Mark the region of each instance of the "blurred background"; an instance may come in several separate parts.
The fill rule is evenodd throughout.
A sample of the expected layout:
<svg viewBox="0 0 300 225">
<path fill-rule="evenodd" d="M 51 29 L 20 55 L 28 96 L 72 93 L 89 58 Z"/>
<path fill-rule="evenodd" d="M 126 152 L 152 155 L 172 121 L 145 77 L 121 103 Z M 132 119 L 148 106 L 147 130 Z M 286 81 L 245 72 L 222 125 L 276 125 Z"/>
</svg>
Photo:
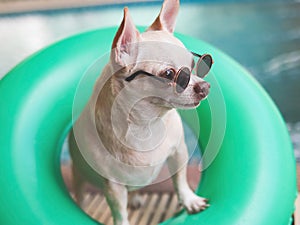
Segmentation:
<svg viewBox="0 0 300 225">
<path fill-rule="evenodd" d="M 262 1 L 256 0 L 252 1 L 240 0 L 212 0 L 188 1 L 182 0 L 176 31 L 201 39 L 214 45 L 232 57 L 248 69 L 266 90 L 278 106 L 287 124 L 294 146 L 296 158 L 300 163 L 300 18 L 300 0 L 268 0 Z M 54 42 L 73 34 L 103 27 L 119 25 L 122 18 L 122 9 L 125 5 L 129 6 L 132 17 L 136 24 L 147 26 L 154 20 L 160 9 L 161 1 L 145 1 L 133 0 L 129 1 L 89 0 L 85 1 L 75 0 L 0 0 L 0 79 L 4 76 L 8 71 L 25 58 L 36 51 Z M 230 80 L 230 74 L 227 75 Z"/>
</svg>

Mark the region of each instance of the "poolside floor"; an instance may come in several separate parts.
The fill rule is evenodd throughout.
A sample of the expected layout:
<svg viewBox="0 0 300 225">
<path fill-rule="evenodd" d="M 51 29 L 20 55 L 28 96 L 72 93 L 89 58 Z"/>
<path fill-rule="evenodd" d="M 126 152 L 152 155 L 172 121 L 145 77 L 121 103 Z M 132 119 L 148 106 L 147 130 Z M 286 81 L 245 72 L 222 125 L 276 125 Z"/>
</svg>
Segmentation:
<svg viewBox="0 0 300 225">
<path fill-rule="evenodd" d="M 166 192 L 164 193 L 142 193 L 141 195 L 145 203 L 141 208 L 135 209 L 128 208 L 129 220 L 131 225 L 156 225 L 161 222 L 171 217 L 180 210 L 178 203 L 177 198 L 175 194 L 171 192 Z M 105 199 L 102 194 L 97 194 L 87 193 L 83 202 L 84 206 L 84 211 L 94 219 L 106 225 L 113 225 L 113 220 Z"/>
</svg>

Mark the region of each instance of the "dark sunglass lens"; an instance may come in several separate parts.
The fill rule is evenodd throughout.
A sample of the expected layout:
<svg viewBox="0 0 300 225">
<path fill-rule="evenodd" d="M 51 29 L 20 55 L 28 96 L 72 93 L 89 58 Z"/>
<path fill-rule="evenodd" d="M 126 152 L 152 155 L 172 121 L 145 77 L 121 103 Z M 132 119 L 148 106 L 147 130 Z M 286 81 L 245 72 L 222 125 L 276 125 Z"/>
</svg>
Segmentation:
<svg viewBox="0 0 300 225">
<path fill-rule="evenodd" d="M 209 71 L 212 65 L 213 61 L 211 56 L 209 55 L 206 55 L 202 56 L 199 60 L 197 64 L 197 76 L 201 77 L 202 78 L 206 77 L 205 76 Z"/>
<path fill-rule="evenodd" d="M 189 69 L 190 68 L 184 67 L 178 72 L 178 74 L 177 78 L 175 82 L 176 82 L 176 91 L 177 93 L 181 93 L 185 90 L 188 85 L 190 80 L 190 75 L 191 73 Z"/>
</svg>

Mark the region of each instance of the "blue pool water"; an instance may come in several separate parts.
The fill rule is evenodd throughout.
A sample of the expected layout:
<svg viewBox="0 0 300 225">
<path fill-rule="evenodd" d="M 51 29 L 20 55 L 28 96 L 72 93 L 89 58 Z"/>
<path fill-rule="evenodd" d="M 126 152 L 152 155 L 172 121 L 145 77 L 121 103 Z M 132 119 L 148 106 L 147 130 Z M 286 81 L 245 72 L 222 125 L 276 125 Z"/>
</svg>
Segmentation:
<svg viewBox="0 0 300 225">
<path fill-rule="evenodd" d="M 275 1 L 269 0 L 262 3 L 258 1 L 183 1 L 178 19 L 176 31 L 204 40 L 218 47 L 246 67 L 268 92 L 278 106 L 289 128 L 294 145 L 296 157 L 300 160 L 300 100 L 300 53 L 300 1 Z M 77 33 L 101 27 L 119 25 L 122 18 L 122 6 L 111 6 L 65 10 L 38 12 L 22 14 L 0 15 L 0 78 L 25 57 L 55 41 Z M 160 3 L 138 4 L 130 4 L 130 12 L 136 24 L 146 26 L 154 20 L 160 10 Z M 250 101 L 247 96 L 245 92 L 245 101 Z M 230 79 L 230 74 L 225 75 Z"/>
</svg>

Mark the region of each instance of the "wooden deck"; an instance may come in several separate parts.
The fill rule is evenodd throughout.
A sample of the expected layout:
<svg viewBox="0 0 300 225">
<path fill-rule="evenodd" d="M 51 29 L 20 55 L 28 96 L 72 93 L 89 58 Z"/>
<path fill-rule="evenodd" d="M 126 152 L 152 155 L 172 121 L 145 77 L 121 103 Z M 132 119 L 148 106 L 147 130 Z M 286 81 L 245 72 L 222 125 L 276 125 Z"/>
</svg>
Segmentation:
<svg viewBox="0 0 300 225">
<path fill-rule="evenodd" d="M 145 201 L 145 204 L 141 208 L 137 209 L 132 209 L 128 208 L 129 219 L 131 225 L 156 225 L 161 222 L 171 217 L 180 210 L 177 199 L 177 197 L 173 192 L 165 193 L 145 193 L 141 194 Z M 113 225 L 113 222 L 110 210 L 103 195 L 99 194 L 95 194 L 87 193 L 83 203 L 84 207 L 84 211 L 94 219 L 106 225 Z"/>
</svg>

